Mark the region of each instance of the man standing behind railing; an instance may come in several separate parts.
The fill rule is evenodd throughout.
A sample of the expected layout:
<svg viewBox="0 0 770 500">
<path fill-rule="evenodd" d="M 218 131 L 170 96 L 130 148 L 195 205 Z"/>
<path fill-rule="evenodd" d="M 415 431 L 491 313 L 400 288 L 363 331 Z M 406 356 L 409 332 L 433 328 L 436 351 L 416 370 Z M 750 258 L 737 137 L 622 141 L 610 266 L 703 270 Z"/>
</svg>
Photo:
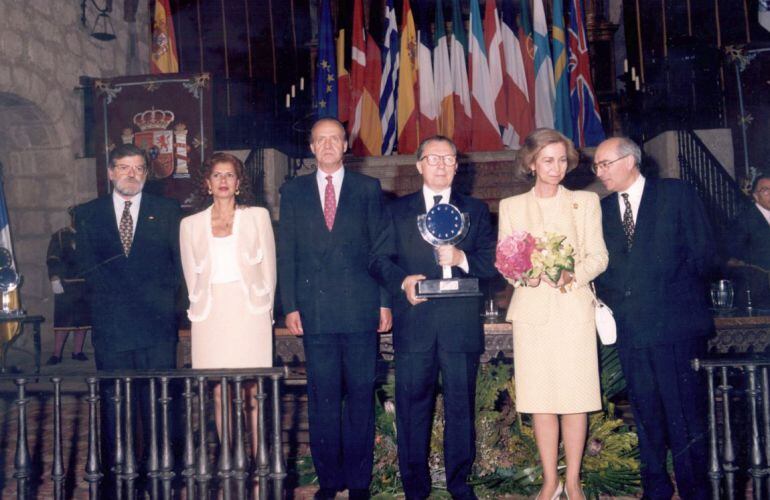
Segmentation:
<svg viewBox="0 0 770 500">
<path fill-rule="evenodd" d="M 617 347 L 630 398 L 638 435 L 644 496 L 653 500 L 671 499 L 674 492 L 667 470 L 667 450 L 671 451 L 679 497 L 689 500 L 707 499 L 709 495 L 707 476 L 707 437 L 705 380 L 691 368 L 690 361 L 706 354 L 706 337 L 713 332 L 713 323 L 706 299 L 706 278 L 715 262 L 715 243 L 710 223 L 696 192 L 682 181 L 673 179 L 647 179 L 640 174 L 641 152 L 635 143 L 625 138 L 612 138 L 601 143 L 595 153 L 593 169 L 606 188 L 613 193 L 602 200 L 604 238 L 609 254 L 609 267 L 597 280 L 601 297 L 614 311 L 618 327 Z"/>
<path fill-rule="evenodd" d="M 96 366 L 100 370 L 131 370 L 170 369 L 176 367 L 177 328 L 175 310 L 175 298 L 180 281 L 179 234 L 180 209 L 175 201 L 142 192 L 148 173 L 146 158 L 142 150 L 131 144 L 121 144 L 111 152 L 107 171 L 114 192 L 79 206 L 76 213 L 76 237 L 77 255 L 82 275 L 86 281 L 87 298 L 92 312 L 92 333 Z M 113 384 L 101 386 L 102 433 L 107 463 L 111 463 L 115 436 L 115 416 L 112 402 Z M 142 415 L 145 444 L 149 444 L 149 402 L 146 385 L 136 386 L 136 398 L 142 405 Z"/>
<path fill-rule="evenodd" d="M 293 335 L 303 335 L 307 371 L 308 409 L 311 452 L 320 487 L 315 497 L 319 499 L 333 499 L 338 491 L 349 489 L 349 499 L 368 499 L 373 463 L 375 366 L 378 348 L 377 332 L 389 331 L 391 324 L 390 299 L 368 272 L 370 260 L 378 255 L 377 242 L 387 226 L 379 181 L 344 168 L 342 160 L 348 145 L 342 123 L 332 118 L 321 118 L 311 128 L 310 148 L 316 159 L 318 169 L 316 173 L 295 178 L 282 187 L 278 244 L 278 269 L 283 309 L 286 313 L 286 326 Z"/>
</svg>

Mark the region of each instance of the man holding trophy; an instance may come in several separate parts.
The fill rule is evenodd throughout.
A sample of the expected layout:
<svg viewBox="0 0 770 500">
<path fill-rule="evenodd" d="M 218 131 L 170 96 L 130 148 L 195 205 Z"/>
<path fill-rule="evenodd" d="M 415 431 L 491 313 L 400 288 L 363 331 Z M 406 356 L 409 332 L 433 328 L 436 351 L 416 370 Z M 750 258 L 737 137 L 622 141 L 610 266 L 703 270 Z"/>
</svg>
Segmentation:
<svg viewBox="0 0 770 500">
<path fill-rule="evenodd" d="M 399 465 L 406 498 L 427 498 L 432 490 L 428 462 L 435 389 L 440 372 L 442 381 L 445 416 L 445 457 L 447 488 L 454 499 L 476 498 L 472 488 L 467 482 L 475 456 L 474 399 L 479 356 L 483 349 L 483 330 L 480 316 L 482 299 L 478 289 L 478 280 L 496 277 L 494 262 L 496 238 L 491 225 L 488 207 L 480 200 L 458 193 L 451 188 L 457 169 L 457 150 L 451 140 L 442 136 L 434 136 L 422 142 L 417 151 L 417 169 L 423 179 L 423 189 L 394 201 L 390 206 L 393 224 L 387 237 L 390 260 L 376 262 L 372 270 L 393 294 L 397 425 Z"/>
</svg>

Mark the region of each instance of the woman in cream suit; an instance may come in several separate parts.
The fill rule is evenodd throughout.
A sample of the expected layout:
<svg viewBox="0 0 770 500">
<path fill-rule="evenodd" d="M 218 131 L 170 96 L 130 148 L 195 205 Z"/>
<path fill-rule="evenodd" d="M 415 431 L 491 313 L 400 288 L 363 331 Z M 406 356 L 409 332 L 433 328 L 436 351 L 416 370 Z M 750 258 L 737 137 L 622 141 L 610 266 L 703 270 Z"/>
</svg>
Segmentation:
<svg viewBox="0 0 770 500">
<path fill-rule="evenodd" d="M 181 260 L 190 300 L 188 315 L 192 325 L 192 368 L 244 368 L 272 366 L 272 318 L 276 277 L 275 243 L 269 213 L 263 208 L 249 206 L 254 200 L 245 173 L 243 162 L 227 153 L 215 153 L 203 168 L 201 198 L 207 200 L 208 208 L 182 219 L 180 229 Z M 252 429 L 252 453 L 256 452 L 256 415 L 255 387 L 246 388 L 249 397 L 245 398 Z M 221 406 L 220 389 L 217 385 L 215 392 L 217 426 L 221 433 Z"/>
<path fill-rule="evenodd" d="M 513 323 L 516 406 L 519 412 L 533 414 L 534 431 L 543 469 L 544 482 L 538 500 L 558 499 L 564 490 L 570 499 L 584 499 L 580 483 L 580 469 L 587 429 L 587 412 L 600 410 L 601 406 L 594 311 L 589 285 L 608 265 L 608 255 L 603 238 L 599 197 L 591 192 L 569 190 L 560 185 L 568 169 L 577 165 L 578 154 L 570 140 L 553 129 L 537 129 L 530 134 L 519 152 L 518 169 L 534 177 L 535 185 L 528 193 L 501 200 L 499 217 L 499 240 L 503 239 L 516 230 L 528 232 L 537 238 L 549 233 L 562 234 L 575 250 L 574 273 L 564 271 L 556 284 L 544 275 L 530 279 L 526 285 L 515 289 L 506 318 Z M 559 479 L 557 467 L 560 424 L 566 455 L 567 468 L 564 489 Z"/>
</svg>

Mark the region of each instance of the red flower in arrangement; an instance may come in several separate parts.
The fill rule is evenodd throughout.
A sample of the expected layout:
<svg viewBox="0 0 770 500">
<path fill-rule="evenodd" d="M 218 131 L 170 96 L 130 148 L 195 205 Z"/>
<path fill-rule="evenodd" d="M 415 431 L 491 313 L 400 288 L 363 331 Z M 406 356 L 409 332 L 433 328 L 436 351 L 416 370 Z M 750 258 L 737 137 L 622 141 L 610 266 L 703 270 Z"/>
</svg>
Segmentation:
<svg viewBox="0 0 770 500">
<path fill-rule="evenodd" d="M 536 248 L 537 241 L 531 234 L 525 231 L 514 231 L 511 235 L 500 241 L 497 246 L 496 253 L 496 260 L 495 265 L 504 277 L 516 281 L 522 281 L 525 276 L 533 267 L 531 257 Z"/>
</svg>

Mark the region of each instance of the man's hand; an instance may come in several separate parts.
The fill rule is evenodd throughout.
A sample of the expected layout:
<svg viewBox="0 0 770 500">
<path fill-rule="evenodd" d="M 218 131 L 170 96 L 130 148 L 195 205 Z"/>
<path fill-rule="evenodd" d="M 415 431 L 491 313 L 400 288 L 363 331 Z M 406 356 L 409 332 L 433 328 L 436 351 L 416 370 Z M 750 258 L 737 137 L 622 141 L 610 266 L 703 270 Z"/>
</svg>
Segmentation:
<svg viewBox="0 0 770 500">
<path fill-rule="evenodd" d="M 426 302 L 428 299 L 417 297 L 416 292 L 416 283 L 427 278 L 423 275 L 408 275 L 404 280 L 402 284 L 402 288 L 406 295 L 407 300 L 413 305 L 416 305 L 423 302 Z"/>
<path fill-rule="evenodd" d="M 301 319 L 299 311 L 294 311 L 286 314 L 286 325 L 290 333 L 294 335 L 302 335 L 303 331 Z"/>
<path fill-rule="evenodd" d="M 438 259 L 439 266 L 459 266 L 463 261 L 465 256 L 463 252 L 452 245 L 442 245 L 437 247 Z"/>
<path fill-rule="evenodd" d="M 391 330 L 392 326 L 392 313 L 390 308 L 382 307 L 380 309 L 380 317 L 379 326 L 377 331 L 380 333 L 385 333 Z"/>
</svg>

